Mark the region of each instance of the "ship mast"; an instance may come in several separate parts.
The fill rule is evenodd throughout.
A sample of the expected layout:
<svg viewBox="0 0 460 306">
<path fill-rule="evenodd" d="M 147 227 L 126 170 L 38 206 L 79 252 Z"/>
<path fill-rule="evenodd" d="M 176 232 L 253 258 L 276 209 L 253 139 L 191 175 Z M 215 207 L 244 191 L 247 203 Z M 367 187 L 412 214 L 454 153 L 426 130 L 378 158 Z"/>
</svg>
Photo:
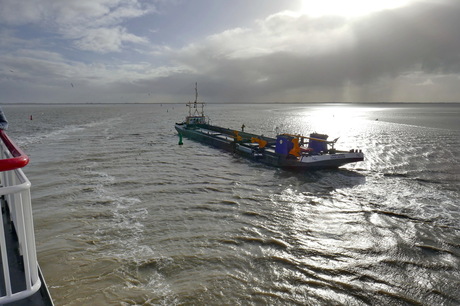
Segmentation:
<svg viewBox="0 0 460 306">
<path fill-rule="evenodd" d="M 198 101 L 198 97 L 197 82 L 195 84 L 195 95 L 194 108 L 195 110 L 194 115 L 201 115 L 203 118 L 204 116 L 204 102 L 199 103 Z M 199 104 L 201 104 L 201 114 L 199 112 L 197 106 Z"/>
<path fill-rule="evenodd" d="M 195 92 L 196 94 L 195 103 L 197 103 L 198 97 L 197 82 L 195 84 Z"/>
<path fill-rule="evenodd" d="M 189 108 L 189 116 L 198 116 L 205 117 L 204 114 L 204 102 L 198 102 L 198 96 L 197 81 L 195 84 L 195 101 L 192 103 L 193 102 L 189 102 L 186 104 Z M 200 111 L 198 109 L 198 105 L 201 105 L 201 114 Z M 192 105 L 194 110 L 192 115 L 192 113 Z"/>
</svg>

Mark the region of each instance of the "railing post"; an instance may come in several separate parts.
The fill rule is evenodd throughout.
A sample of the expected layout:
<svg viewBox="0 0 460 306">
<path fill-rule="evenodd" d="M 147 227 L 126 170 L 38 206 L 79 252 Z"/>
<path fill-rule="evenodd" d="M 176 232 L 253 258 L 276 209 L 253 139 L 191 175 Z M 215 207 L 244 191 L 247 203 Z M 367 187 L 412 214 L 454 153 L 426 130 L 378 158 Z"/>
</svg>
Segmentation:
<svg viewBox="0 0 460 306">
<path fill-rule="evenodd" d="M 3 216 L 0 219 L 0 248 L 2 258 L 3 272 L 3 277 L 5 284 L 6 295 L 9 296 L 12 294 L 9 266 L 8 258 L 6 244 L 4 227 Z"/>
<path fill-rule="evenodd" d="M 24 217 L 25 227 L 25 232 L 27 244 L 28 261 L 33 264 L 30 270 L 30 277 L 33 284 L 39 279 L 38 270 L 35 239 L 33 218 L 32 215 L 32 207 L 31 202 L 30 189 L 28 189 L 23 191 L 22 195 L 23 203 L 23 207 L 25 211 Z"/>
</svg>

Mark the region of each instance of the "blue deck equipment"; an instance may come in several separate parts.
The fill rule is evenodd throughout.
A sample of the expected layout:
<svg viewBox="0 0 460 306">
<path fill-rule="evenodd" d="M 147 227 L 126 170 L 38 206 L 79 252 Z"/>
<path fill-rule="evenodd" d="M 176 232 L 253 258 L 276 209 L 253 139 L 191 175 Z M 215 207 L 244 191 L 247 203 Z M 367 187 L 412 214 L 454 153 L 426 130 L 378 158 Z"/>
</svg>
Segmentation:
<svg viewBox="0 0 460 306">
<path fill-rule="evenodd" d="M 309 139 L 308 148 L 312 149 L 314 153 L 318 154 L 318 153 L 322 152 L 326 152 L 328 151 L 327 144 L 326 140 L 327 142 L 328 135 L 315 133 L 311 133 L 309 137 L 314 139 Z"/>
<path fill-rule="evenodd" d="M 275 152 L 279 154 L 288 155 L 289 153 L 292 149 L 293 148 L 292 137 L 287 135 L 278 135 L 276 141 L 276 143 Z"/>
</svg>

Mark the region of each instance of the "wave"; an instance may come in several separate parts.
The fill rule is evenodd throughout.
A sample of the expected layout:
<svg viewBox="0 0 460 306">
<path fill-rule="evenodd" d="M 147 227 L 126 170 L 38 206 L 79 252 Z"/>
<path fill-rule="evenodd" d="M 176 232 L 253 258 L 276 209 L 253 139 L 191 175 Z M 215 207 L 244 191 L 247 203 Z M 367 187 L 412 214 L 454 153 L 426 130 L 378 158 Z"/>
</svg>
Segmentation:
<svg viewBox="0 0 460 306">
<path fill-rule="evenodd" d="M 341 170 L 294 173 L 256 164 L 192 142 L 179 147 L 172 127 L 175 117 L 158 106 L 144 106 L 136 111 L 129 108 L 117 109 L 109 114 L 120 113 L 121 117 L 97 120 L 98 113 L 89 119 L 83 114 L 72 121 L 59 117 L 63 125 L 53 130 L 43 130 L 21 136 L 39 161 L 28 168 L 33 186 L 34 208 L 39 255 L 54 286 L 59 303 L 64 304 L 88 296 L 81 304 L 241 304 L 245 301 L 249 304 L 391 304 L 428 301 L 432 304 L 448 303 L 459 294 L 454 282 L 442 281 L 459 278 L 456 269 L 458 255 L 458 170 L 458 135 L 441 130 L 410 127 L 387 123 L 362 121 L 348 130 L 351 136 L 339 138 L 344 147 L 361 147 L 366 155 L 365 161 Z M 282 107 L 275 111 L 259 113 L 241 112 L 235 119 L 269 133 L 274 125 L 292 121 L 291 113 L 285 118 Z M 52 157 L 42 143 L 50 143 L 57 152 Z M 84 124 L 67 124 L 81 120 L 92 120 Z M 304 128 L 305 119 L 296 126 Z M 226 119 L 229 126 L 235 121 Z"/>
<path fill-rule="evenodd" d="M 86 124 L 76 125 L 67 125 L 51 130 L 45 127 L 39 127 L 37 132 L 35 134 L 21 135 L 15 138 L 16 143 L 21 147 L 26 147 L 32 144 L 48 142 L 51 138 L 53 141 L 57 140 L 61 140 L 69 138 L 73 133 L 80 132 L 89 128 L 98 127 L 111 124 L 120 119 L 118 118 L 110 118 L 104 120 L 91 122 Z"/>
</svg>

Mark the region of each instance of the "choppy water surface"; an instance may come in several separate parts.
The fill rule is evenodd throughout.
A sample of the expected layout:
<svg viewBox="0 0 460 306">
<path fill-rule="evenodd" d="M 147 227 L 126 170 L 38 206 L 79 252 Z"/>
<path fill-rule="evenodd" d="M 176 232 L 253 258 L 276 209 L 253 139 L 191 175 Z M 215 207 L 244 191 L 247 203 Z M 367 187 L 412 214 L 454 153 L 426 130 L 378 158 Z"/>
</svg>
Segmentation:
<svg viewBox="0 0 460 306">
<path fill-rule="evenodd" d="M 247 130 L 273 137 L 275 130 L 305 134 L 314 131 L 328 133 L 331 139 L 340 137 L 336 148 L 360 148 L 366 153 L 366 161 L 335 170 L 295 173 L 260 165 L 186 139 L 183 146 L 177 146 L 178 138 L 172 126 L 186 115 L 185 105 L 164 105 L 3 106 L 11 125 L 8 133 L 29 155 L 32 162 L 24 169 L 32 183 L 32 193 L 39 260 L 56 305 L 153 304 L 179 305 L 188 304 L 244 305 L 251 304 L 294 304 L 321 305 L 404 304 L 451 305 L 460 304 L 460 159 L 459 104 L 401 105 L 353 105 L 331 104 L 295 105 L 208 105 L 208 113 L 214 124 L 238 129 L 244 123 Z"/>
</svg>

